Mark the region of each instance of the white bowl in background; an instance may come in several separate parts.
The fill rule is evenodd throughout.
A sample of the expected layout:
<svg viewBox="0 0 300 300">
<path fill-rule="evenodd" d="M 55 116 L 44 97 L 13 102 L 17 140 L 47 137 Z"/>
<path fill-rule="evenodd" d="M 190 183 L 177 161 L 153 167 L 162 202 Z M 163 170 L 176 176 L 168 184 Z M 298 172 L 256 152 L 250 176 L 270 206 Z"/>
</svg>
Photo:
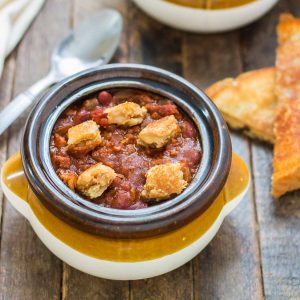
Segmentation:
<svg viewBox="0 0 300 300">
<path fill-rule="evenodd" d="M 248 24 L 258 19 L 270 10 L 279 0 L 257 0 L 253 2 L 236 7 L 223 9 L 216 9 L 210 10 L 194 8 L 175 4 L 164 0 L 133 0 L 136 4 L 140 8 L 149 15 L 160 22 L 175 28 L 189 31 L 207 33 L 223 32 L 238 28 Z"/>
</svg>

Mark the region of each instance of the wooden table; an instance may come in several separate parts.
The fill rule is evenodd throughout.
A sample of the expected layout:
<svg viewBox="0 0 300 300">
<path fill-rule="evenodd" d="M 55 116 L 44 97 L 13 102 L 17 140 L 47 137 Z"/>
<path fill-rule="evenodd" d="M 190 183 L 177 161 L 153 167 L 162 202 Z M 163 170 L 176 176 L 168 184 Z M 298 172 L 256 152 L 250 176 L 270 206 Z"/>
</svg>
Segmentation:
<svg viewBox="0 0 300 300">
<path fill-rule="evenodd" d="M 36 236 L 27 221 L 10 206 L 1 194 L 2 209 L 0 294 L 3 299 L 198 299 L 300 299 L 300 192 L 292 193 L 277 202 L 270 197 L 270 181 L 272 170 L 272 148 L 266 144 L 251 140 L 240 134 L 232 133 L 233 149 L 242 156 L 250 167 L 253 181 L 249 193 L 241 204 L 225 221 L 221 229 L 209 246 L 191 262 L 168 274 L 152 279 L 128 282 L 121 282 L 99 279 L 80 272 L 63 263 L 48 251 Z M 215 81 L 228 76 L 234 76 L 244 71 L 274 64 L 276 41 L 275 27 L 280 12 L 289 11 L 300 17 L 300 5 L 299 0 L 282 1 L 269 13 L 259 21 L 243 29 L 224 34 L 206 35 L 184 33 L 164 26 L 147 17 L 129 1 L 113 0 L 48 0 L 44 7 L 19 46 L 7 60 L 0 87 L 0 107 L 4 107 L 12 98 L 46 73 L 49 66 L 49 58 L 54 45 L 69 29 L 75 23 L 90 13 L 106 5 L 116 7 L 124 14 L 125 26 L 120 48 L 113 61 L 143 63 L 158 66 L 172 71 L 183 76 L 198 86 L 203 88 Z M 19 143 L 26 114 L 0 139 L 0 164 L 19 149 Z"/>
</svg>

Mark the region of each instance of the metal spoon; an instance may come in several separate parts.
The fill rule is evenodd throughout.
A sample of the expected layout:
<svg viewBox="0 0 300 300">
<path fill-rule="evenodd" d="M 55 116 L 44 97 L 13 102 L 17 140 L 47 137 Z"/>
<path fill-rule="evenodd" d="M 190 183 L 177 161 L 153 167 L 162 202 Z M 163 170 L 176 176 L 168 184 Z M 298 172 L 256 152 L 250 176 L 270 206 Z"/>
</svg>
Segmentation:
<svg viewBox="0 0 300 300">
<path fill-rule="evenodd" d="M 47 76 L 40 80 L 18 96 L 0 112 L 0 135 L 32 104 L 40 93 L 48 87 L 66 77 L 83 70 L 105 64 L 111 59 L 117 48 L 122 30 L 123 24 L 122 16 L 116 10 L 110 9 L 104 9 L 88 18 L 73 29 L 65 39 L 63 39 L 53 52 L 51 62 L 51 69 Z"/>
</svg>

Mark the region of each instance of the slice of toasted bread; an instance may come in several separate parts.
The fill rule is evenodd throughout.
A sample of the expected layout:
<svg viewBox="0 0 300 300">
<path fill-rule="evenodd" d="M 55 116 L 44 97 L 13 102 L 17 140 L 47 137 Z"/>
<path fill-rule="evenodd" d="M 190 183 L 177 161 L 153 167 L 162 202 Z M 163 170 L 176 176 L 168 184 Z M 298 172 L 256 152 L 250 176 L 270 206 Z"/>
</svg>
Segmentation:
<svg viewBox="0 0 300 300">
<path fill-rule="evenodd" d="M 276 82 L 275 91 L 278 99 L 278 103 L 274 125 L 275 141 L 273 165 L 274 167 L 272 182 L 273 181 L 272 193 L 275 198 L 279 197 L 289 191 L 295 190 L 300 188 L 300 20 L 288 14 L 281 15 L 279 24 L 277 28 L 278 38 L 279 45 L 277 49 L 276 66 Z"/>
<path fill-rule="evenodd" d="M 222 113 L 231 128 L 245 130 L 246 133 L 252 137 L 256 137 L 272 143 L 274 142 L 273 125 L 275 115 L 275 111 L 277 103 L 274 90 L 275 86 L 275 68 L 271 67 L 269 68 L 264 68 L 247 72 L 240 75 L 235 79 L 233 78 L 228 78 L 218 82 L 207 88 L 205 92 L 215 103 Z"/>
</svg>

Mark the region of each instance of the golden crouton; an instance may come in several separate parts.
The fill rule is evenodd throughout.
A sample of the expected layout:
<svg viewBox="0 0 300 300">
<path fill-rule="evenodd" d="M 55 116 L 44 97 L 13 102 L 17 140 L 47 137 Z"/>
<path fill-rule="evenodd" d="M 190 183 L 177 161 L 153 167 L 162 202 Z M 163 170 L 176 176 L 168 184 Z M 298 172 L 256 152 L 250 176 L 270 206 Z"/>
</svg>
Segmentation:
<svg viewBox="0 0 300 300">
<path fill-rule="evenodd" d="M 171 139 L 180 133 L 180 128 L 176 119 L 173 115 L 171 115 L 152 122 L 147 125 L 138 135 L 138 144 L 144 146 L 150 146 L 160 148 L 167 144 L 169 141 Z"/>
<path fill-rule="evenodd" d="M 80 192 L 87 197 L 91 199 L 95 198 L 100 197 L 112 182 L 115 179 L 116 175 L 115 171 L 111 168 L 101 163 L 97 163 L 80 174 L 77 181 L 76 185 L 76 189 Z"/>
<path fill-rule="evenodd" d="M 106 109 L 104 112 L 107 113 L 108 123 L 110 124 L 114 124 L 126 126 L 133 126 L 142 123 L 146 115 L 147 111 L 145 107 L 142 107 L 137 104 L 133 102 L 125 102 L 120 104 Z"/>
<path fill-rule="evenodd" d="M 272 180 L 272 193 L 275 198 L 279 197 L 289 191 L 295 190 L 300 188 L 300 91 L 299 87 L 300 83 L 300 59 L 300 19 L 297 19 L 290 15 L 285 14 L 281 16 L 279 24 L 277 28 L 279 46 L 277 50 L 276 65 L 276 95 L 278 99 L 274 129 L 276 139 L 275 141 L 273 165 L 274 168 Z"/>
<path fill-rule="evenodd" d="M 205 92 L 214 102 L 220 110 L 224 118 L 232 128 L 245 130 L 245 133 L 252 137 L 256 137 L 269 142 L 274 143 L 275 136 L 274 138 L 273 128 L 277 103 L 275 92 L 275 68 L 272 67 L 268 68 L 264 68 L 247 72 L 240 75 L 235 79 L 233 78 L 228 78 L 220 81 L 207 88 Z"/>
<path fill-rule="evenodd" d="M 146 177 L 146 183 L 144 186 L 141 196 L 146 199 L 154 199 L 158 200 L 167 198 L 174 194 L 180 194 L 186 187 L 188 183 L 184 178 L 184 174 L 180 163 L 166 163 L 168 164 L 157 165 L 153 167 L 147 172 Z"/>
<path fill-rule="evenodd" d="M 68 151 L 74 154 L 78 154 L 82 155 L 87 153 L 92 150 L 96 147 L 101 143 L 101 137 L 99 129 L 97 124 L 93 121 L 87 121 L 68 129 Z"/>
</svg>

